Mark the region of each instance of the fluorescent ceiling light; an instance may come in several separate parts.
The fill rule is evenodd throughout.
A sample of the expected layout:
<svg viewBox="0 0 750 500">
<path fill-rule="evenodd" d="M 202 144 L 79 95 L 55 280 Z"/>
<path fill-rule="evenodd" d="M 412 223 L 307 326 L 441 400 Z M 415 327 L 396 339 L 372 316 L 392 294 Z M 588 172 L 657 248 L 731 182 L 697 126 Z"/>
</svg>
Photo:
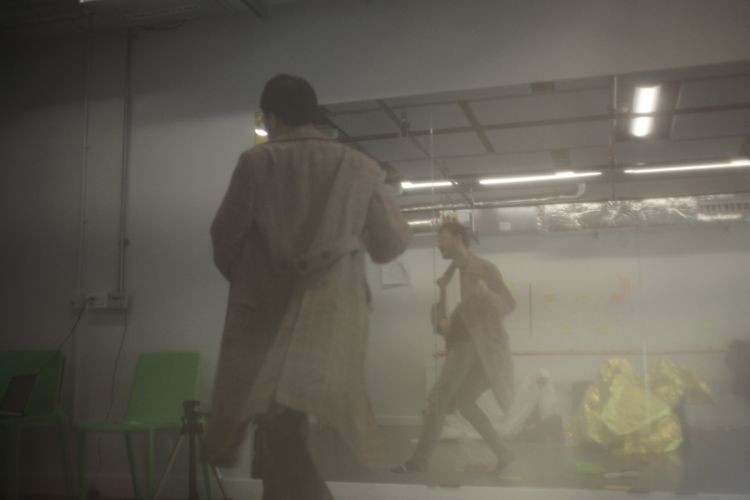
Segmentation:
<svg viewBox="0 0 750 500">
<path fill-rule="evenodd" d="M 660 91 L 660 87 L 658 86 L 646 87 L 636 87 L 635 91 L 633 108 L 633 112 L 637 114 L 644 114 L 656 112 Z"/>
<path fill-rule="evenodd" d="M 711 163 L 684 165 L 671 165 L 651 167 L 629 169 L 623 170 L 627 174 L 639 174 L 664 173 L 686 171 L 694 171 L 720 169 L 741 168 L 745 168 L 750 167 L 750 159 L 745 158 L 727 161 Z"/>
<path fill-rule="evenodd" d="M 602 174 L 601 172 L 584 172 L 562 171 L 554 174 L 527 176 L 517 176 L 494 178 L 480 179 L 479 184 L 484 185 L 513 184 L 548 181 L 565 180 L 576 178 L 598 176 Z"/>
<path fill-rule="evenodd" d="M 739 220 L 743 219 L 743 214 L 720 214 L 712 215 L 700 214 L 698 218 L 703 221 L 726 221 Z"/>
<path fill-rule="evenodd" d="M 408 221 L 408 225 L 413 226 L 418 226 L 433 225 L 434 220 L 411 220 L 413 221 Z"/>
<path fill-rule="evenodd" d="M 453 185 L 453 183 L 449 181 L 422 182 L 414 182 L 406 181 L 401 183 L 402 189 L 415 189 L 436 188 L 449 187 Z"/>
<path fill-rule="evenodd" d="M 660 91 L 660 85 L 648 87 L 635 87 L 633 107 L 633 113 L 638 114 L 646 114 L 655 112 L 658 106 L 658 102 Z M 640 137 L 644 137 L 650 134 L 653 130 L 654 118 L 647 116 L 639 116 L 631 119 L 630 126 L 630 132 L 633 136 Z"/>
<path fill-rule="evenodd" d="M 644 137 L 651 133 L 653 126 L 653 121 L 655 120 L 651 117 L 636 117 L 631 120 L 630 127 L 630 131 L 633 136 L 640 137 Z"/>
<path fill-rule="evenodd" d="M 266 137 L 268 136 L 268 132 L 265 130 L 261 128 L 256 128 L 255 130 L 255 134 L 262 137 Z"/>
</svg>

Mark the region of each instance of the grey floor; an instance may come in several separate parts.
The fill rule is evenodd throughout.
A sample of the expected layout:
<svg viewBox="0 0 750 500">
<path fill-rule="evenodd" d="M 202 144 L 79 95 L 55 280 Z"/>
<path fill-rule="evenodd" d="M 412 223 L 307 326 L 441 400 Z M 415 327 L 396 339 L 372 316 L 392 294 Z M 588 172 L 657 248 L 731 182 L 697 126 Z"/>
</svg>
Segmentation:
<svg viewBox="0 0 750 500">
<path fill-rule="evenodd" d="M 668 492 L 683 494 L 712 493 L 750 495 L 750 426 L 740 430 L 716 430 L 690 433 L 688 445 L 674 453 L 650 456 L 617 456 L 605 451 L 566 446 L 560 442 L 542 442 L 530 437 L 509 441 L 517 459 L 498 476 L 488 470 L 493 461 L 492 455 L 481 441 L 443 441 L 438 446 L 427 471 L 413 474 L 394 474 L 386 467 L 363 467 L 334 433 L 323 428 L 314 428 L 310 436 L 310 448 L 326 481 L 344 483 L 415 484 L 450 487 L 467 486 L 485 486 L 583 490 L 609 490 L 635 493 Z M 392 466 L 403 462 L 412 452 L 419 427 L 390 426 L 383 428 L 382 434 L 387 463 Z M 65 500 L 59 496 L 24 496 L 24 500 Z M 619 473 L 629 471 L 630 477 L 612 477 L 613 473 Z"/>
<path fill-rule="evenodd" d="M 602 450 L 567 447 L 562 442 L 535 442 L 533 438 L 514 440 L 510 442 L 517 459 L 498 476 L 488 470 L 494 459 L 481 441 L 444 441 L 440 443 L 426 472 L 406 474 L 392 474 L 387 467 L 369 468 L 362 467 L 334 434 L 324 429 L 315 429 L 310 438 L 312 452 L 326 480 L 343 482 L 402 483 L 450 486 L 504 486 L 617 490 L 635 492 L 662 491 L 680 493 L 750 493 L 750 429 L 691 433 L 689 444 L 675 453 L 647 456 L 617 456 Z M 409 457 L 414 445 L 412 441 L 418 434 L 418 427 L 394 426 L 382 429 L 388 463 L 395 465 Z M 615 476 L 627 470 L 626 476 Z"/>
</svg>

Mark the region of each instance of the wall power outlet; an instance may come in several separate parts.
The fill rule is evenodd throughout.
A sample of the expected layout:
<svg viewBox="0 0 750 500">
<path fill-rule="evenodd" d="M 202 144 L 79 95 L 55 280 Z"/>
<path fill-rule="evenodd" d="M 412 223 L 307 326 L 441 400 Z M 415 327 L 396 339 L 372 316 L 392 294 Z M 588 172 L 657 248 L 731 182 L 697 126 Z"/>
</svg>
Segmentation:
<svg viewBox="0 0 750 500">
<path fill-rule="evenodd" d="M 104 294 L 82 294 L 74 296 L 71 301 L 72 307 L 74 311 L 79 311 L 84 307 L 93 310 L 101 310 L 124 311 L 128 309 L 130 304 L 130 297 L 128 293 L 119 291 L 115 291 Z"/>
</svg>

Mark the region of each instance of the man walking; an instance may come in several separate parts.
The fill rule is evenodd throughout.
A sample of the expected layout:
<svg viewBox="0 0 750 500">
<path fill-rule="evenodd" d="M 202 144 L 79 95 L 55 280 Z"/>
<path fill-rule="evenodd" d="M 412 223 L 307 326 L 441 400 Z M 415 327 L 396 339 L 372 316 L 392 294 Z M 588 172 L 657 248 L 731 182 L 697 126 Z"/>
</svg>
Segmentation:
<svg viewBox="0 0 750 500">
<path fill-rule="evenodd" d="M 281 74 L 267 82 L 259 102 L 270 141 L 243 152 L 211 228 L 215 264 L 231 286 L 213 396 L 213 412 L 206 434 L 206 459 L 211 463 L 224 466 L 233 463 L 249 419 L 256 420 L 262 444 L 264 499 L 316 500 L 333 498 L 310 458 L 306 441 L 308 414 L 333 427 L 354 450 L 366 455 L 375 422 L 365 393 L 364 370 L 369 298 L 365 276 L 365 252 L 376 262 L 387 262 L 405 251 L 412 234 L 383 182 L 385 176 L 378 164 L 356 151 L 322 135 L 313 125 L 319 110 L 315 93 L 307 80 Z"/>
<path fill-rule="evenodd" d="M 424 470 L 441 433 L 446 415 L 457 409 L 474 427 L 497 457 L 495 471 L 499 472 L 512 461 L 512 454 L 500 438 L 485 413 L 477 406 L 476 401 L 486 389 L 491 389 L 502 409 L 507 412 L 512 401 L 512 365 L 509 352 L 508 337 L 503 325 L 503 318 L 514 309 L 515 303 L 496 266 L 469 251 L 469 234 L 466 228 L 457 222 L 446 222 L 440 228 L 438 234 L 438 246 L 443 257 L 452 261 L 445 274 L 437 281 L 441 291 L 441 303 L 433 313 L 433 323 L 437 332 L 446 337 L 446 358 L 440 374 L 428 397 L 422 430 L 414 455 L 403 464 L 392 469 L 396 474 Z M 459 271 L 461 300 L 449 317 L 445 317 L 438 311 L 444 307 L 445 290 L 457 270 Z"/>
</svg>

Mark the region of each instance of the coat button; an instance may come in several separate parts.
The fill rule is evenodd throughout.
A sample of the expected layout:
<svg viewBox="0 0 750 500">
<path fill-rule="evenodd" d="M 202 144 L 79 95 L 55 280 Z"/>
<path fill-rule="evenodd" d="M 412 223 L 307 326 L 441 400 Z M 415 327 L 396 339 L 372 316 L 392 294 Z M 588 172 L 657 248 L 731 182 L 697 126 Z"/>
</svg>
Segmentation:
<svg viewBox="0 0 750 500">
<path fill-rule="evenodd" d="M 331 257 L 331 256 L 330 252 L 326 251 L 322 251 L 320 255 L 321 259 L 325 260 L 329 260 Z"/>
<path fill-rule="evenodd" d="M 280 264 L 279 269 L 283 272 L 285 272 L 289 270 L 289 265 L 285 262 L 284 262 Z"/>
<path fill-rule="evenodd" d="M 307 270 L 308 265 L 306 261 L 302 260 L 298 262 L 297 265 L 298 270 L 303 272 Z"/>
</svg>

